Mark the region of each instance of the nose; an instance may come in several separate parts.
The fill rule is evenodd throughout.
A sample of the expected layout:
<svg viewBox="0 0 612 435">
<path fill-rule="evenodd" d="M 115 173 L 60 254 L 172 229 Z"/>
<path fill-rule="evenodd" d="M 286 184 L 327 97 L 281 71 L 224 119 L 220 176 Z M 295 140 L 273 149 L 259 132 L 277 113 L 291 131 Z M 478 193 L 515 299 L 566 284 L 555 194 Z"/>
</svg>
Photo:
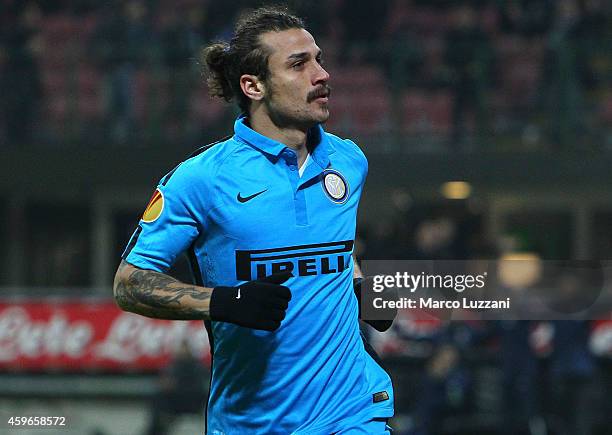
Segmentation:
<svg viewBox="0 0 612 435">
<path fill-rule="evenodd" d="M 313 85 L 322 84 L 323 84 L 329 81 L 330 76 L 328 72 L 324 69 L 322 65 L 318 64 L 315 73 L 313 77 Z"/>
</svg>

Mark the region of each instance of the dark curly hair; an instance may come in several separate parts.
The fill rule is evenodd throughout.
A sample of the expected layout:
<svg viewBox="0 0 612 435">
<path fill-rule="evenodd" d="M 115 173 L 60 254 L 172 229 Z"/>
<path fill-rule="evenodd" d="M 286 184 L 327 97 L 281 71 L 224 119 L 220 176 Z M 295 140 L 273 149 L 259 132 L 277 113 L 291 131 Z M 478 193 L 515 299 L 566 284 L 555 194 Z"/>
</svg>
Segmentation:
<svg viewBox="0 0 612 435">
<path fill-rule="evenodd" d="M 268 75 L 268 60 L 271 51 L 261 43 L 260 35 L 272 31 L 277 32 L 296 28 L 301 29 L 305 28 L 303 20 L 293 15 L 284 7 L 274 7 L 266 6 L 244 14 L 236 23 L 233 37 L 229 43 L 223 42 L 216 42 L 202 49 L 199 62 L 203 65 L 203 72 L 209 88 L 209 92 L 212 97 L 220 97 L 229 102 L 236 98 L 240 109 L 244 112 L 248 112 L 250 100 L 241 90 L 239 80 L 242 74 L 252 74 L 265 81 Z"/>
</svg>

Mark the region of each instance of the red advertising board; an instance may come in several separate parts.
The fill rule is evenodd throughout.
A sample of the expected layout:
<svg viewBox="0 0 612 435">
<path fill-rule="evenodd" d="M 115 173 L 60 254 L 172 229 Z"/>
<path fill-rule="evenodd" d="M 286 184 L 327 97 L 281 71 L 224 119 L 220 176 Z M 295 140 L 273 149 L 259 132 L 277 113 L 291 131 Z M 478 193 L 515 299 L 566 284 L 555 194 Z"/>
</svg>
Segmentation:
<svg viewBox="0 0 612 435">
<path fill-rule="evenodd" d="M 186 342 L 194 353 L 206 364 L 210 364 L 210 350 L 206 331 L 201 321 L 169 321 L 153 319 L 121 311 L 113 302 L 75 300 L 54 302 L 46 301 L 0 302 L 0 370 L 65 371 L 101 370 L 118 372 L 150 371 L 157 370 L 166 366 L 181 343 Z M 421 338 L 434 334 L 442 325 L 438 320 L 427 321 L 399 315 L 392 330 L 384 334 L 377 334 L 373 339 L 375 347 L 384 355 L 411 355 L 410 337 Z M 612 357 L 612 320 L 601 320 L 593 323 L 590 347 L 594 354 L 603 357 Z M 550 334 L 543 334 L 544 341 L 550 340 Z"/>
<path fill-rule="evenodd" d="M 151 319 L 122 311 L 112 302 L 88 302 L 80 300 L 59 302 L 33 301 L 14 303 L 0 303 L 0 369 L 37 371 L 42 370 L 52 370 L 67 371 L 97 369 L 116 371 L 144 371 L 155 370 L 166 366 L 181 343 L 186 342 L 194 353 L 206 363 L 210 360 L 209 344 L 206 331 L 201 321 L 170 321 Z"/>
</svg>

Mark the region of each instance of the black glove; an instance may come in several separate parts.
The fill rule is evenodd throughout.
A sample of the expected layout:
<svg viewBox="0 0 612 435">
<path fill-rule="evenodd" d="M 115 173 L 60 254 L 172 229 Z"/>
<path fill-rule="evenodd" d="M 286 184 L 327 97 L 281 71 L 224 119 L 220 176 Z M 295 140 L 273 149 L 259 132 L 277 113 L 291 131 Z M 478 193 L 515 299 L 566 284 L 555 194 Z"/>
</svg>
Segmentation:
<svg viewBox="0 0 612 435">
<path fill-rule="evenodd" d="M 282 272 L 260 279 L 247 282 L 236 287 L 215 287 L 211 293 L 210 308 L 210 318 L 214 321 L 230 322 L 240 326 L 269 331 L 273 331 L 279 328 L 282 321 L 285 317 L 285 312 L 292 295 L 289 288 L 280 284 L 287 281 L 293 275 L 289 272 Z"/>
<path fill-rule="evenodd" d="M 393 319 L 389 320 L 362 320 L 371 326 L 378 331 L 383 332 L 387 330 L 392 326 L 393 320 L 397 314 L 397 308 L 392 312 Z M 365 278 L 353 278 L 353 287 L 356 298 L 357 297 L 359 309 L 359 317 L 361 321 L 361 303 L 362 285 Z M 385 290 L 389 292 L 394 292 L 390 297 L 395 300 L 397 299 L 397 291 L 394 289 Z"/>
</svg>

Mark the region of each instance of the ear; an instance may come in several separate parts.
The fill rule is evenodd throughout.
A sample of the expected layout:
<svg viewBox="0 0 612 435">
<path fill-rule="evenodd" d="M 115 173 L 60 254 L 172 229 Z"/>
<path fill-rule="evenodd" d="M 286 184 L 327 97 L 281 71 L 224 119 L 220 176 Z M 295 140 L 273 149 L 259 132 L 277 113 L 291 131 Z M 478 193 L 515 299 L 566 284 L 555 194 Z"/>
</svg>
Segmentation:
<svg viewBox="0 0 612 435">
<path fill-rule="evenodd" d="M 243 74 L 240 78 L 240 86 L 243 93 L 249 98 L 253 100 L 258 101 L 262 100 L 265 94 L 265 85 L 257 76 L 248 74 Z"/>
</svg>

